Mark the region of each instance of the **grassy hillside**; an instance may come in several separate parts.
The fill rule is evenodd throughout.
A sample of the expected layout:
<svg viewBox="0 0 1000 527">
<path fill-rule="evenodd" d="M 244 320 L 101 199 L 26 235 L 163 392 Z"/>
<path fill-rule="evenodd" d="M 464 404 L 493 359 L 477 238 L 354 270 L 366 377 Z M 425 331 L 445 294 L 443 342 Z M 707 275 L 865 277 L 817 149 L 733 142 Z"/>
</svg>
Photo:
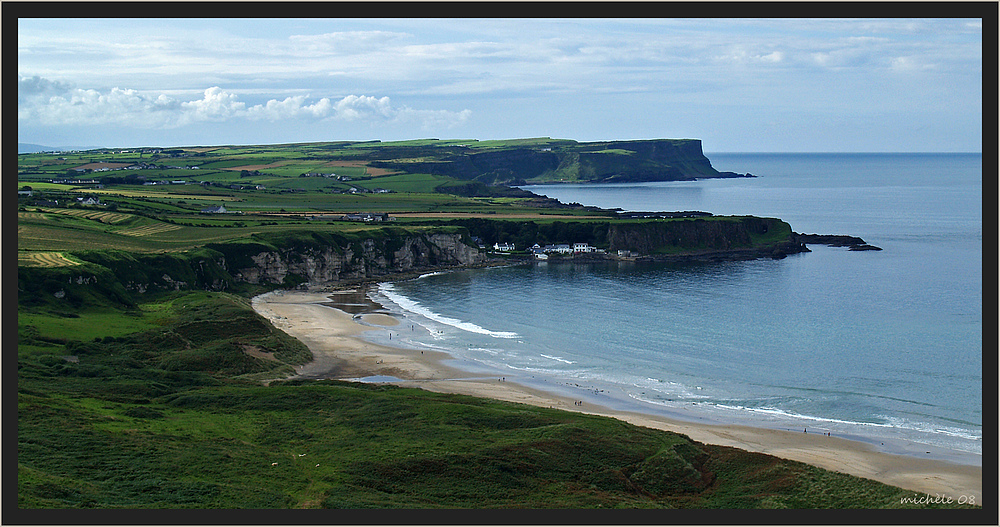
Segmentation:
<svg viewBox="0 0 1000 527">
<path fill-rule="evenodd" d="M 245 298 L 222 293 L 176 292 L 147 297 L 127 312 L 105 307 L 66 308 L 60 313 L 20 313 L 18 328 L 18 508 L 204 508 L 223 509 L 330 508 L 896 508 L 909 491 L 768 456 L 697 443 L 682 435 L 634 426 L 609 418 L 406 388 L 327 381 L 260 382 L 287 374 L 293 365 L 309 360 L 309 351 L 252 311 Z"/>
</svg>

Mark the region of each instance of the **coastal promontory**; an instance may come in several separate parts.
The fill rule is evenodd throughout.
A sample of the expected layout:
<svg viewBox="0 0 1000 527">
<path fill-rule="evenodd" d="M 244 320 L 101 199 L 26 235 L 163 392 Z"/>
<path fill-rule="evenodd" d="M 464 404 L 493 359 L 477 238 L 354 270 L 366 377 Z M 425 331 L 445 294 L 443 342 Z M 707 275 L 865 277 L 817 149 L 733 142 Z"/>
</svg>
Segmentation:
<svg viewBox="0 0 1000 527">
<path fill-rule="evenodd" d="M 538 138 L 498 142 L 494 141 L 468 141 L 457 144 L 453 141 L 424 141 L 418 146 L 409 147 L 413 156 L 400 157 L 402 145 L 371 148 L 370 155 L 388 158 L 369 162 L 370 166 L 412 173 L 426 173 L 480 182 L 489 185 L 513 185 L 566 182 L 624 182 L 679 181 L 706 178 L 753 177 L 749 174 L 717 171 L 703 152 L 701 139 L 653 139 L 647 140 L 580 142 L 561 139 Z"/>
</svg>

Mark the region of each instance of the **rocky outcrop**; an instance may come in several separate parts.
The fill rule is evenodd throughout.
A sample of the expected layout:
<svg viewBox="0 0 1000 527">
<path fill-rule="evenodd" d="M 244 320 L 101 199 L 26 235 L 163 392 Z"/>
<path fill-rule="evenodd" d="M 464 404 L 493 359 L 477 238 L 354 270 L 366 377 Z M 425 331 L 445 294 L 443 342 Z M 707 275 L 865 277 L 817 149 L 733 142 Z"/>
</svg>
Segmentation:
<svg viewBox="0 0 1000 527">
<path fill-rule="evenodd" d="M 311 249 L 302 253 L 291 250 L 282 251 L 272 250 L 249 255 L 253 265 L 229 269 L 234 280 L 256 284 L 276 283 L 281 285 L 291 274 L 301 277 L 306 281 L 337 281 L 346 266 L 346 258 L 332 248 L 328 247 L 323 249 Z"/>
<path fill-rule="evenodd" d="M 406 238 L 402 241 L 403 245 L 391 254 L 391 272 L 403 272 L 415 269 L 428 268 L 446 265 L 469 265 L 482 263 L 486 258 L 477 247 L 464 243 L 459 235 L 443 234 L 431 234 L 422 236 Z"/>
<path fill-rule="evenodd" d="M 879 251 L 883 249 L 869 244 L 859 237 L 843 235 L 829 235 L 807 234 L 793 233 L 795 239 L 798 243 L 807 244 L 818 244 L 827 245 L 833 247 L 846 247 L 850 250 L 855 251 Z"/>
</svg>

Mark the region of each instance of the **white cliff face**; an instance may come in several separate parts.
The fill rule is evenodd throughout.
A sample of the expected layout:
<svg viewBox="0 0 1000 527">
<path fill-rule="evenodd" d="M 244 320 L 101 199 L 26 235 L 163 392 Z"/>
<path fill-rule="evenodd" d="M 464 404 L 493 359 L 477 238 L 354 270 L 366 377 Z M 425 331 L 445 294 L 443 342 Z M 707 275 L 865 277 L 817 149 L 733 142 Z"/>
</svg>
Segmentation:
<svg viewBox="0 0 1000 527">
<path fill-rule="evenodd" d="M 310 249 L 304 252 L 282 251 L 269 251 L 250 256 L 255 266 L 230 270 L 231 275 L 238 280 L 256 284 L 282 283 L 290 274 L 310 283 L 327 283 L 345 279 L 364 278 L 441 266 L 466 265 L 480 263 L 486 259 L 477 248 L 464 244 L 459 234 L 429 234 L 379 242 L 371 238 L 342 248 L 342 253 L 331 247 L 320 249 Z M 387 245 L 397 246 L 402 245 L 391 252 Z"/>
<path fill-rule="evenodd" d="M 121 295 L 183 289 L 226 290 L 235 282 L 286 287 L 307 283 L 324 284 L 347 280 L 368 279 L 396 273 L 417 272 L 483 263 L 488 258 L 475 247 L 464 244 L 460 234 L 407 234 L 403 235 L 375 237 L 349 243 L 346 247 L 317 243 L 293 249 L 277 249 L 258 243 L 255 255 L 251 249 L 245 253 L 233 252 L 228 258 L 219 253 L 206 257 L 165 257 L 164 261 L 142 258 L 113 261 L 98 285 L 98 273 L 76 273 L 61 276 L 61 283 L 46 284 L 38 289 L 59 299 L 72 299 L 77 290 L 101 287 L 107 295 L 119 300 Z"/>
<path fill-rule="evenodd" d="M 465 265 L 470 264 L 480 263 L 486 260 L 485 255 L 481 253 L 477 247 L 471 246 L 462 242 L 460 235 L 432 234 L 427 237 L 433 246 L 438 247 L 442 254 L 446 258 L 454 259 Z"/>
<path fill-rule="evenodd" d="M 288 269 L 280 255 L 275 252 L 263 252 L 251 257 L 256 266 L 235 270 L 231 270 L 233 277 L 239 280 L 256 284 L 272 282 L 281 282 L 287 274 Z"/>
<path fill-rule="evenodd" d="M 282 283 L 288 275 L 293 274 L 311 281 L 321 282 L 338 280 L 345 266 L 345 258 L 331 248 L 323 250 L 310 250 L 304 253 L 284 252 L 271 251 L 259 253 L 250 257 L 256 265 L 250 267 L 229 270 L 236 280 L 257 284 L 270 283 Z"/>
</svg>

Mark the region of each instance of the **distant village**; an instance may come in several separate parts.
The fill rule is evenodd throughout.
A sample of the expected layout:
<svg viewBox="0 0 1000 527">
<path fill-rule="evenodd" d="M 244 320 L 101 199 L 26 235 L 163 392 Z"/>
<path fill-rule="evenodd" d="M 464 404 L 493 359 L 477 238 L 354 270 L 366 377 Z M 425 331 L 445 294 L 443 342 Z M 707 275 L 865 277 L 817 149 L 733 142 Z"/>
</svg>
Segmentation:
<svg viewBox="0 0 1000 527">
<path fill-rule="evenodd" d="M 79 166 L 69 170 L 81 173 L 98 173 L 124 171 L 149 170 L 200 170 L 201 166 L 187 166 L 159 165 L 141 162 L 137 163 L 94 162 Z M 238 184 L 218 182 L 178 180 L 150 180 L 142 175 L 130 175 L 118 183 L 126 183 L 140 184 L 145 186 L 162 185 L 176 185 L 199 184 L 203 186 L 223 187 L 233 190 L 266 190 L 265 185 L 253 184 Z M 381 194 L 394 193 L 395 191 L 382 188 L 371 189 L 358 186 L 351 186 L 345 189 L 327 189 L 327 192 L 346 194 Z M 94 179 L 84 179 L 63 178 L 59 179 L 49 179 L 50 183 L 78 185 L 94 185 L 99 189 L 104 187 L 101 181 Z M 353 178 L 333 173 L 322 173 L 311 172 L 300 174 L 300 178 L 322 177 L 342 182 L 351 182 Z M 240 170 L 240 178 L 265 175 L 258 170 Z M 303 188 L 285 188 L 276 190 L 281 193 L 303 193 L 308 191 Z"/>
<path fill-rule="evenodd" d="M 527 249 L 528 253 L 538 260 L 547 260 L 550 255 L 570 256 L 587 255 L 611 256 L 621 258 L 635 258 L 639 256 L 636 251 L 619 250 L 613 255 L 608 255 L 606 250 L 592 246 L 585 242 L 579 242 L 575 243 L 549 244 L 542 246 L 537 243 Z M 505 253 L 510 253 L 517 250 L 515 244 L 506 242 L 500 243 L 499 242 L 494 244 L 492 248 L 494 252 Z M 478 237 L 473 238 L 479 245 L 481 249 L 485 248 Z"/>
</svg>

